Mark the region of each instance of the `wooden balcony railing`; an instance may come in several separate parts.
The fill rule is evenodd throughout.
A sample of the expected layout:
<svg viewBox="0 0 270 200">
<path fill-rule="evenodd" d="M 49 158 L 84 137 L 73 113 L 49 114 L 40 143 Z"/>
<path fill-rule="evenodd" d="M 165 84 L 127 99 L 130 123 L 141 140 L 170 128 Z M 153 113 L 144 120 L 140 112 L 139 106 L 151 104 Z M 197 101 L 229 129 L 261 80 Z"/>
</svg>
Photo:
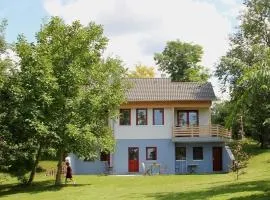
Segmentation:
<svg viewBox="0 0 270 200">
<path fill-rule="evenodd" d="M 227 138 L 231 138 L 231 131 L 230 131 L 222 126 L 221 125 L 217 125 L 211 124 L 213 125 L 203 125 L 195 126 L 177 127 L 173 127 L 173 137 L 216 137 Z"/>
</svg>

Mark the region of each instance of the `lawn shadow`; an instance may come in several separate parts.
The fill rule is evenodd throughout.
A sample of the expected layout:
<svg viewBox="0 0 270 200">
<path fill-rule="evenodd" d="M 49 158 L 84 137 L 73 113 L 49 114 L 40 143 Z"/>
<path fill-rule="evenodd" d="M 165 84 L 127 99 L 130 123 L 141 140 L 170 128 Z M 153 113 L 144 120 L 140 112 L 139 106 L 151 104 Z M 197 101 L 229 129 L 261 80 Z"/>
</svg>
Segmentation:
<svg viewBox="0 0 270 200">
<path fill-rule="evenodd" d="M 253 181 L 238 183 L 234 183 L 220 186 L 212 187 L 206 190 L 201 191 L 192 190 L 194 191 L 182 192 L 159 193 L 152 194 L 148 194 L 147 197 L 149 197 L 153 198 L 157 200 L 191 200 L 189 199 L 196 200 L 203 200 L 212 198 L 218 196 L 222 199 L 223 195 L 237 193 L 238 197 L 233 197 L 229 198 L 225 196 L 224 197 L 223 199 L 238 200 L 269 200 L 270 198 L 270 180 L 263 180 L 261 181 Z M 245 192 L 249 194 L 245 195 Z"/>
<path fill-rule="evenodd" d="M 55 186 L 53 180 L 47 180 L 45 181 L 41 181 L 33 183 L 31 186 L 27 186 L 16 184 L 6 184 L 0 185 L 0 196 L 4 196 L 13 195 L 20 193 L 28 193 L 32 194 L 50 191 L 52 192 L 56 192 L 66 187 L 73 187 L 88 186 L 92 184 L 63 184 L 59 186 Z"/>
</svg>

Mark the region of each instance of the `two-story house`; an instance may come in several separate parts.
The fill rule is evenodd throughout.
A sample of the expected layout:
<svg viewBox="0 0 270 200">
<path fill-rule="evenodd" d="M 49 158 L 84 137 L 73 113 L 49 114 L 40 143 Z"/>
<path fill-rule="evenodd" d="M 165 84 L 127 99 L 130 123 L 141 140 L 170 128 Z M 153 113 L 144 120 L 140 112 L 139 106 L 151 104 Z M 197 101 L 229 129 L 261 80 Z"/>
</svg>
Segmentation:
<svg viewBox="0 0 270 200">
<path fill-rule="evenodd" d="M 129 79 L 132 83 L 132 88 L 127 91 L 127 103 L 120 106 L 119 110 L 120 114 L 118 119 L 112 122 L 112 127 L 116 142 L 115 152 L 110 155 L 101 155 L 101 160 L 91 161 L 93 162 L 79 160 L 73 155 L 71 161 L 74 173 L 104 173 L 104 160 L 109 161 L 113 174 L 143 173 L 144 169 L 144 165 L 154 165 L 158 166 L 162 173 L 173 174 L 194 172 L 199 173 L 228 172 L 232 161 L 232 156 L 230 150 L 226 145 L 226 141 L 230 138 L 230 132 L 221 126 L 217 125 L 211 124 L 211 112 L 210 108 L 215 96 L 211 83 L 174 82 L 167 78 L 154 78 L 136 79 Z"/>
</svg>

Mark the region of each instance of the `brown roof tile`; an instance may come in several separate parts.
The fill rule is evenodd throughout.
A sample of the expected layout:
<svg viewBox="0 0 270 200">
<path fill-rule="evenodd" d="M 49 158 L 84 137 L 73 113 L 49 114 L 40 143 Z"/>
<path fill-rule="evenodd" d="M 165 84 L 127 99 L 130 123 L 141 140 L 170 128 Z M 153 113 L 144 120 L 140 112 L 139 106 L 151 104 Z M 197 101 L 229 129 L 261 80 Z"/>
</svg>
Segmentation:
<svg viewBox="0 0 270 200">
<path fill-rule="evenodd" d="M 131 83 L 131 88 L 127 92 L 127 101 L 167 101 L 190 100 L 213 100 L 216 98 L 211 83 L 207 82 L 208 83 L 190 82 L 173 82 L 168 78 L 130 78 L 129 80 Z"/>
</svg>

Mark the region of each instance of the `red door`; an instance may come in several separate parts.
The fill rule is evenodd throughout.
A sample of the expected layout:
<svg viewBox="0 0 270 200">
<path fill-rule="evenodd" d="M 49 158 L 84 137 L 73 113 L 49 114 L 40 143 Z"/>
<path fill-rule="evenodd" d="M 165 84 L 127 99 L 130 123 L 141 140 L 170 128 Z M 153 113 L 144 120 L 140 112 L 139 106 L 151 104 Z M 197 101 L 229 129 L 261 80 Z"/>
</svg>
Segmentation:
<svg viewBox="0 0 270 200">
<path fill-rule="evenodd" d="M 213 147 L 213 171 L 222 171 L 222 147 Z"/>
<path fill-rule="evenodd" d="M 128 150 L 128 166 L 129 172 L 139 172 L 139 148 L 137 147 L 129 147 Z"/>
</svg>

